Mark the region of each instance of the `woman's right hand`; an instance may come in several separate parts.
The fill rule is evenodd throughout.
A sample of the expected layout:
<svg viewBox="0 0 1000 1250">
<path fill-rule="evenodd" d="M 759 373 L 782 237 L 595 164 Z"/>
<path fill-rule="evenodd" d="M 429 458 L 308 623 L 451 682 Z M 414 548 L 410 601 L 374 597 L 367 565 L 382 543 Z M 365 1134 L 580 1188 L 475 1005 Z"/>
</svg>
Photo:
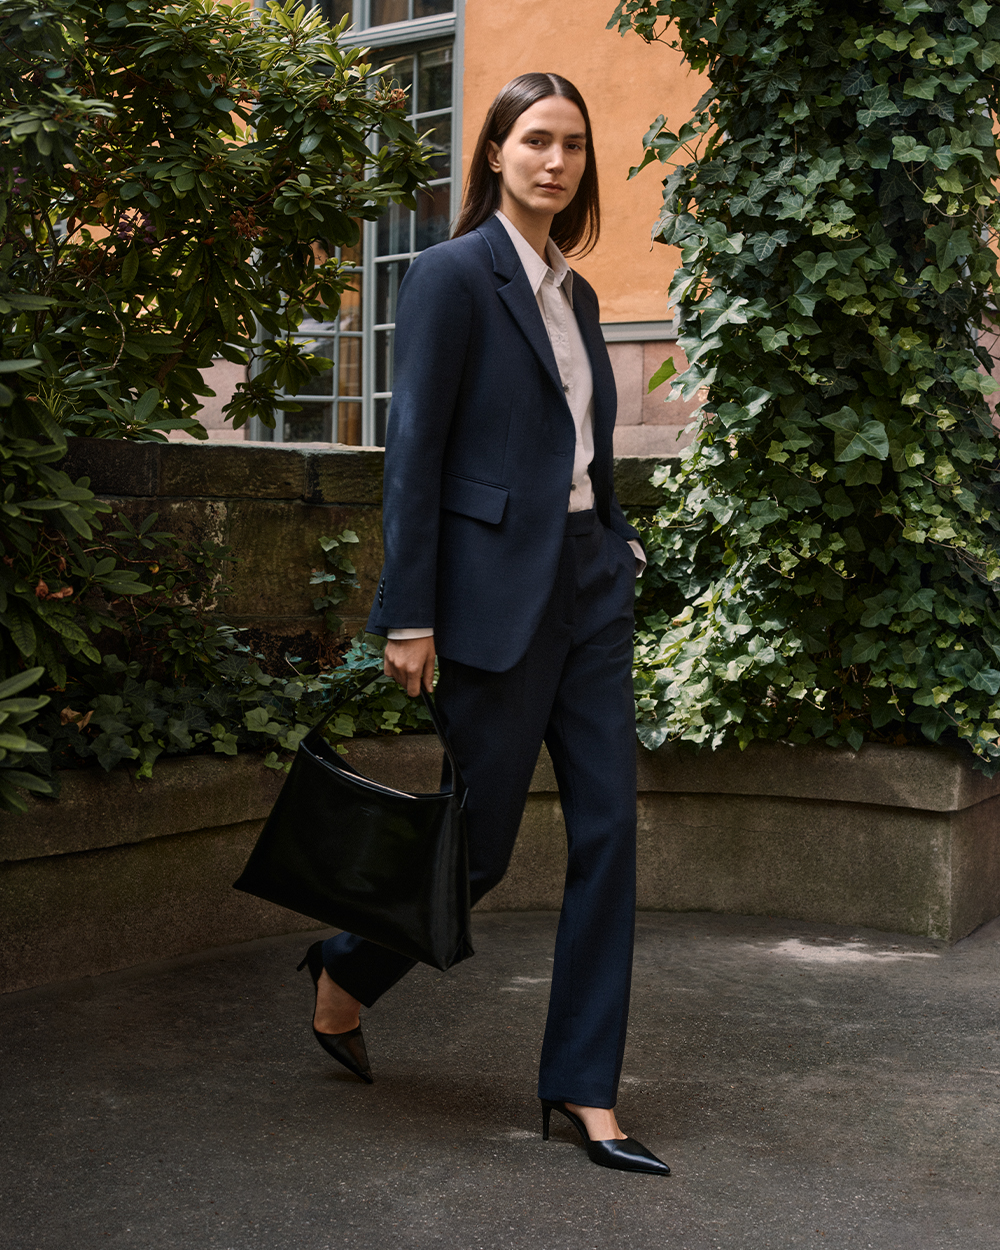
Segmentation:
<svg viewBox="0 0 1000 1250">
<path fill-rule="evenodd" d="M 398 640 L 390 640 L 386 643 L 384 655 L 384 672 L 401 685 L 410 697 L 418 696 L 422 688 L 433 692 L 434 668 L 436 652 L 433 635 L 423 637 Z"/>
</svg>

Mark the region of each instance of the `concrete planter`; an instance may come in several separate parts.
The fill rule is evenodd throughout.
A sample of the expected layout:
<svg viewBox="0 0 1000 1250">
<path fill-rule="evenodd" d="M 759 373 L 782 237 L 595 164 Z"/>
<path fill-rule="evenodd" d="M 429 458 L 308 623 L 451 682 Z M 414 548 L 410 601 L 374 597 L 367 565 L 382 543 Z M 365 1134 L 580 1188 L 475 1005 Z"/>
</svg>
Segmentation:
<svg viewBox="0 0 1000 1250">
<path fill-rule="evenodd" d="M 758 745 L 746 751 L 695 755 L 673 748 L 639 753 L 639 907 L 652 910 L 700 910 L 778 916 L 859 925 L 955 940 L 1000 913 L 1000 779 L 988 782 L 963 759 L 942 749 L 867 746 L 860 752 Z M 158 762 L 151 782 L 136 782 L 126 771 L 67 773 L 59 803 L 37 801 L 26 815 L 0 819 L 0 989 L 12 990 L 63 978 L 89 975 L 240 940 L 315 928 L 315 922 L 231 890 L 283 779 L 251 755 L 232 759 L 196 757 Z M 480 905 L 485 910 L 554 909 L 560 905 L 566 841 L 551 764 L 544 751 L 535 774 L 510 874 Z M 404 788 L 425 791 L 437 787 L 440 751 L 435 739 L 420 736 L 358 741 L 349 754 L 355 768 Z"/>
</svg>

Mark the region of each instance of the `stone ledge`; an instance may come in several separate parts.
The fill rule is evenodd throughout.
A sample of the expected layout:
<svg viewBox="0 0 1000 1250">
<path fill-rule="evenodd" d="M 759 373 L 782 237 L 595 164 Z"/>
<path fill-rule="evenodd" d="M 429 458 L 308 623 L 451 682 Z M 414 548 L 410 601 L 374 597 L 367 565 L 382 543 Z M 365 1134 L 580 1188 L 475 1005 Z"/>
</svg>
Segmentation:
<svg viewBox="0 0 1000 1250">
<path fill-rule="evenodd" d="M 736 748 L 699 752 L 671 743 L 654 752 L 639 751 L 639 790 L 681 793 L 784 797 L 942 812 L 960 811 L 1000 795 L 1000 774 L 990 780 L 973 768 L 970 759 L 952 751 L 931 746 L 898 747 L 867 743 L 857 754 L 848 749 L 753 742 L 742 752 Z"/>
<path fill-rule="evenodd" d="M 247 753 L 232 757 L 205 755 L 161 759 L 155 764 L 151 780 L 138 780 L 124 767 L 107 773 L 99 769 L 71 770 L 64 772 L 59 801 L 29 797 L 29 811 L 18 816 L 0 812 L 0 862 L 12 862 L 134 844 L 172 835 L 266 819 L 287 774 L 265 766 L 259 754 Z M 432 792 L 439 786 L 442 752 L 436 736 L 411 734 L 392 738 L 360 739 L 349 744 L 347 758 L 353 767 L 375 780 L 414 792 Z M 556 791 L 555 777 L 544 747 L 531 787 L 533 791 Z"/>
<path fill-rule="evenodd" d="M 31 798 L 29 811 L 21 815 L 0 814 L 0 862 L 62 855 L 136 843 L 181 833 L 265 819 L 286 774 L 265 767 L 258 755 L 246 754 L 231 758 L 218 755 L 159 759 L 150 780 L 140 781 L 125 767 L 107 773 L 100 769 L 64 771 L 59 801 Z"/>
<path fill-rule="evenodd" d="M 867 745 L 856 754 L 848 750 L 755 743 L 744 751 L 697 752 L 670 744 L 654 752 L 638 750 L 638 790 L 640 794 L 709 795 L 797 800 L 942 813 L 959 812 L 1000 796 L 1000 776 L 989 781 L 955 752 L 932 748 Z M 123 767 L 108 773 L 95 769 L 64 772 L 60 801 L 29 798 L 30 811 L 19 817 L 0 813 L 0 862 L 72 853 L 134 843 L 178 833 L 266 818 L 286 774 L 265 767 L 257 754 L 243 754 L 234 758 L 204 755 L 158 760 L 151 780 L 139 781 Z M 442 751 L 434 734 L 361 739 L 349 743 L 347 758 L 354 768 L 375 780 L 412 792 L 432 792 L 439 785 Z M 543 747 L 531 782 L 530 793 L 557 795 L 558 789 L 548 751 Z"/>
<path fill-rule="evenodd" d="M 249 443 L 151 443 L 73 437 L 61 467 L 73 476 L 88 476 L 96 494 L 118 498 L 148 498 L 294 500 L 311 504 L 378 505 L 382 502 L 383 449 L 374 448 L 301 448 Z M 615 485 L 622 507 L 656 508 L 663 502 L 661 492 L 648 483 L 655 467 L 675 456 L 623 456 L 615 459 Z"/>
</svg>

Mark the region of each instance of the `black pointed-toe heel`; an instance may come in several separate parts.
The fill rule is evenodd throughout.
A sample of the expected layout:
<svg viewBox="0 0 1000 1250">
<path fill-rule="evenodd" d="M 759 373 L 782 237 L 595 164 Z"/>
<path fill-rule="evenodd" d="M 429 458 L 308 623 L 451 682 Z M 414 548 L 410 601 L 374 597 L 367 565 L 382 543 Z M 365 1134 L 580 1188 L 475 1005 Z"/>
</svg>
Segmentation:
<svg viewBox="0 0 1000 1250">
<path fill-rule="evenodd" d="M 592 1141 L 582 1120 L 567 1108 L 564 1102 L 542 1099 L 543 1140 L 548 1140 L 551 1110 L 555 1109 L 571 1121 L 579 1133 L 591 1161 L 601 1166 L 613 1169 L 666 1176 L 670 1175 L 670 1168 L 638 1141 L 629 1137 L 622 1140 Z"/>
<path fill-rule="evenodd" d="M 374 1083 L 360 1025 L 351 1030 L 336 1034 L 320 1033 L 313 1025 L 313 1034 L 323 1049 L 341 1064 L 368 1084 Z M 321 942 L 316 942 L 308 950 L 305 957 L 298 966 L 298 971 L 308 967 L 318 999 L 318 981 L 324 969 Z"/>
</svg>

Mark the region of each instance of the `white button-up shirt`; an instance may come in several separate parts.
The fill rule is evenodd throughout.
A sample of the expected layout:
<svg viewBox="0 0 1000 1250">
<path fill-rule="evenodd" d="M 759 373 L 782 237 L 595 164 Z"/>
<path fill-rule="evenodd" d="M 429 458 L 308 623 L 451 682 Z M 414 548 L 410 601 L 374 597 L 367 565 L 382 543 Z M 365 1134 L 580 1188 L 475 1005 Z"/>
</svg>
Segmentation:
<svg viewBox="0 0 1000 1250">
<path fill-rule="evenodd" d="M 563 388 L 576 430 L 576 447 L 568 508 L 570 512 L 589 510 L 595 503 L 593 488 L 588 470 L 594 454 L 593 417 L 593 383 L 590 361 L 573 308 L 573 274 L 561 252 L 551 239 L 546 242 L 547 264 L 502 212 L 495 214 L 511 238 L 535 296 L 553 352 Z"/>
</svg>

